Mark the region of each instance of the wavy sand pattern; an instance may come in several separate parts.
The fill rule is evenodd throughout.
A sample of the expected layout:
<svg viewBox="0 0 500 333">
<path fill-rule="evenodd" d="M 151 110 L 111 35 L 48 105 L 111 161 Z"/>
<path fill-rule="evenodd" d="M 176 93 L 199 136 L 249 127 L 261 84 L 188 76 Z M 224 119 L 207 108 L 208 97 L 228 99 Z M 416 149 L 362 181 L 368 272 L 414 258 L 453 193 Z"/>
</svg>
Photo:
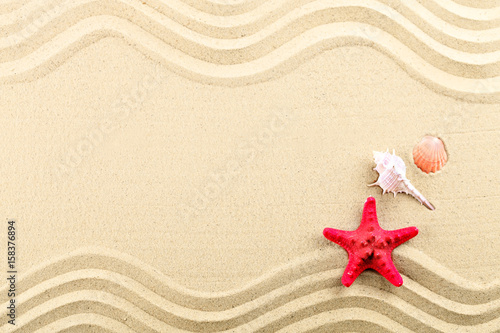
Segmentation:
<svg viewBox="0 0 500 333">
<path fill-rule="evenodd" d="M 216 15 L 180 2 L 143 3 L 131 0 L 96 1 L 80 0 L 73 2 L 57 1 L 45 7 L 38 1 L 30 2 L 12 12 L 0 16 L 5 34 L 0 40 L 0 80 L 5 82 L 32 79 L 49 72 L 83 48 L 105 37 L 118 37 L 175 71 L 192 79 L 212 84 L 237 85 L 268 80 L 286 73 L 325 50 L 348 45 L 357 45 L 373 47 L 390 57 L 416 78 L 434 90 L 459 98 L 484 102 L 500 102 L 500 12 L 496 9 L 467 11 L 465 7 L 445 0 L 436 0 L 426 7 L 415 0 L 401 4 L 386 0 L 329 1 L 325 0 L 284 2 L 280 1 L 263 2 L 247 12 L 234 15 Z M 19 22 L 18 17 L 27 17 L 26 21 Z"/>
<path fill-rule="evenodd" d="M 183 288 L 165 276 L 130 256 L 107 249 L 84 249 L 54 260 L 25 274 L 19 282 L 19 324 L 14 332 L 52 332 L 89 323 L 114 332 L 165 332 L 173 328 L 188 332 L 253 331 L 304 331 L 330 325 L 356 327 L 356 323 L 384 331 L 400 327 L 396 332 L 417 331 L 423 328 L 428 332 L 496 332 L 500 327 L 500 281 L 488 284 L 478 284 L 463 279 L 412 247 L 401 247 L 394 255 L 405 281 L 401 288 L 392 288 L 380 275 L 364 273 L 352 288 L 344 288 L 339 281 L 344 267 L 336 267 L 334 250 L 318 251 L 280 267 L 239 289 L 218 293 L 197 292 Z M 5 286 L 0 292 L 5 310 Z M 8 331 L 10 325 L 4 325 L 0 330 Z"/>
<path fill-rule="evenodd" d="M 500 6 L 493 0 L 477 4 L 471 0 L 439 0 L 398 2 L 390 0 L 267 0 L 249 1 L 199 0 L 170 1 L 96 0 L 55 1 L 48 5 L 39 0 L 22 3 L 2 1 L 0 15 L 0 83 L 34 80 L 54 70 L 80 50 L 104 38 L 111 37 L 119 38 L 177 73 L 202 83 L 234 86 L 269 80 L 284 75 L 322 52 L 344 46 L 372 47 L 388 56 L 415 78 L 436 92 L 471 101 L 489 103 L 500 103 Z M 346 258 L 332 247 L 311 253 L 269 272 L 238 289 L 215 293 L 201 292 L 187 289 L 134 257 L 105 248 L 83 249 L 52 260 L 23 274 L 18 284 L 18 324 L 14 330 L 7 323 L 0 327 L 0 332 L 64 332 L 92 327 L 103 332 L 262 332 L 351 331 L 362 330 L 374 332 L 500 332 L 500 280 L 485 285 L 464 279 L 416 249 L 402 245 L 392 255 L 405 281 L 401 288 L 395 288 L 377 274 L 365 272 L 350 289 L 340 284 Z M 5 286 L 0 290 L 1 316 L 5 317 L 7 294 Z"/>
</svg>

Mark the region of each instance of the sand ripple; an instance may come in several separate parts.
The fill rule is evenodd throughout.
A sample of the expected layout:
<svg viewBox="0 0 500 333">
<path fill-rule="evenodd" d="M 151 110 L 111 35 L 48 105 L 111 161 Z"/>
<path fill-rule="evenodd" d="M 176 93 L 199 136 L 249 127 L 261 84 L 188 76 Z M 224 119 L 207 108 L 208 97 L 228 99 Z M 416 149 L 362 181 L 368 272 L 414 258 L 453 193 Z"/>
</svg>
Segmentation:
<svg viewBox="0 0 500 333">
<path fill-rule="evenodd" d="M 427 7 L 415 0 L 397 4 L 387 0 L 348 0 L 269 1 L 238 15 L 218 15 L 195 8 L 181 1 L 150 3 L 145 4 L 131 0 L 100 1 L 80 0 L 69 2 L 56 2 L 49 7 L 43 7 L 39 1 L 30 2 L 12 12 L 0 15 L 3 35 L 0 39 L 0 82 L 32 80 L 50 72 L 80 50 L 106 37 L 122 38 L 130 45 L 176 72 L 197 81 L 232 86 L 269 80 L 285 74 L 324 51 L 343 46 L 363 46 L 372 47 L 389 56 L 411 75 L 435 91 L 468 100 L 494 103 L 500 101 L 500 12 L 498 8 L 488 9 L 466 7 L 450 1 L 438 0 L 426 2 Z"/>
<path fill-rule="evenodd" d="M 404 286 L 395 289 L 379 275 L 369 272 L 362 274 L 351 288 L 345 288 L 340 283 L 343 267 L 333 261 L 336 251 L 317 251 L 274 270 L 238 289 L 216 293 L 199 292 L 187 289 L 130 256 L 107 249 L 84 249 L 56 259 L 25 274 L 19 281 L 20 293 L 17 299 L 19 312 L 17 332 L 53 332 L 78 326 L 93 325 L 112 332 L 166 332 L 174 329 L 192 332 L 217 332 L 276 331 L 281 329 L 295 332 L 323 328 L 355 327 L 362 324 L 384 331 L 400 327 L 397 332 L 412 331 L 424 328 L 426 332 L 438 331 L 451 332 L 495 332 L 500 328 L 500 282 L 482 284 L 465 280 L 416 249 L 402 246 L 393 255 L 404 279 Z M 2 309 L 6 308 L 5 287 L 0 290 Z M 7 332 L 11 325 L 4 325 L 0 330 Z"/>
</svg>

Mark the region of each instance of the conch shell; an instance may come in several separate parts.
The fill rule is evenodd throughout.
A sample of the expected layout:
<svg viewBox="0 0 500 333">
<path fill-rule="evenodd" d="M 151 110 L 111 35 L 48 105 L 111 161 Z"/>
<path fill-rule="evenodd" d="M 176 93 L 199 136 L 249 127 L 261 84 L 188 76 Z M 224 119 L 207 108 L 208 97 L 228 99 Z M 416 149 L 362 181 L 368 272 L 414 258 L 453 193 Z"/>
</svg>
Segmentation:
<svg viewBox="0 0 500 333">
<path fill-rule="evenodd" d="M 395 151 L 392 155 L 388 152 L 373 152 L 376 165 L 375 169 L 379 174 L 379 179 L 374 183 L 367 186 L 373 186 L 377 185 L 383 189 L 383 193 L 390 192 L 394 193 L 394 197 L 398 193 L 403 192 L 414 197 L 422 204 L 431 210 L 435 209 L 432 205 L 410 182 L 406 177 L 406 168 L 405 164 L 401 158 L 395 155 Z"/>
<path fill-rule="evenodd" d="M 445 149 L 444 144 L 439 138 L 431 136 L 426 136 L 413 148 L 413 157 L 415 165 L 419 168 L 424 172 L 428 174 L 430 172 L 437 172 L 444 166 L 447 161 L 447 154 Z"/>
</svg>

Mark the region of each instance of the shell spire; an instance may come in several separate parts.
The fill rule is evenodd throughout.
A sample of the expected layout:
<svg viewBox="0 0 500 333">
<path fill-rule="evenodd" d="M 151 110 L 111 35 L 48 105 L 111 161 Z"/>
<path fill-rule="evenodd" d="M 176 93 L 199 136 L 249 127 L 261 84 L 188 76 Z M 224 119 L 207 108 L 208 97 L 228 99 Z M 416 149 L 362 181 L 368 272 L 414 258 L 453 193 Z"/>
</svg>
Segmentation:
<svg viewBox="0 0 500 333">
<path fill-rule="evenodd" d="M 421 204 L 425 205 L 428 209 L 433 210 L 435 209 L 431 203 L 416 189 L 406 177 L 406 167 L 403 160 L 400 157 L 396 156 L 394 150 L 392 155 L 387 149 L 387 152 L 373 152 L 376 165 L 374 169 L 379 173 L 379 177 L 375 183 L 367 185 L 370 186 L 380 186 L 383 190 L 383 194 L 389 192 L 394 193 L 394 196 L 402 192 L 410 195 L 416 198 Z"/>
<path fill-rule="evenodd" d="M 411 195 L 416 198 L 419 202 L 431 210 L 435 210 L 434 206 L 412 185 L 408 179 L 407 178 L 405 182 L 404 182 L 408 192 L 402 191 L 404 192 Z"/>
</svg>

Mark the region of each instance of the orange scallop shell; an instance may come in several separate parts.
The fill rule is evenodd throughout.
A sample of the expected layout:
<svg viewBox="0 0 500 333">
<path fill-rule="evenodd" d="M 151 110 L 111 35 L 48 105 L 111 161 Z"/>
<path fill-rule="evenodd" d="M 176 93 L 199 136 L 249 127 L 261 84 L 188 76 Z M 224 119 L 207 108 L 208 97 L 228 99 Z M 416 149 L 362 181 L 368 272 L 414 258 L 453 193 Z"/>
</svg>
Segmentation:
<svg viewBox="0 0 500 333">
<path fill-rule="evenodd" d="M 413 148 L 413 156 L 414 162 L 416 166 L 426 173 L 439 171 L 443 167 L 447 161 L 447 155 L 444 144 L 439 138 L 431 136 L 426 136 Z"/>
</svg>

